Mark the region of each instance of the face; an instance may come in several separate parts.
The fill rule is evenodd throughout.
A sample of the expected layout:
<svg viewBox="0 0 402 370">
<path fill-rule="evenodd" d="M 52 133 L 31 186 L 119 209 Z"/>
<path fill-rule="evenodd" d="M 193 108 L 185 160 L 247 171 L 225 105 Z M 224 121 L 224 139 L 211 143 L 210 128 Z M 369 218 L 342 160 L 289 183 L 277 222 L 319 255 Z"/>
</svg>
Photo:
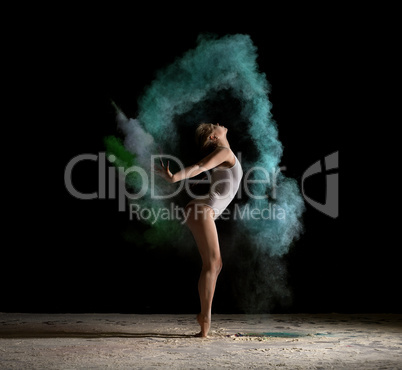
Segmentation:
<svg viewBox="0 0 402 370">
<path fill-rule="evenodd" d="M 214 129 L 214 135 L 217 135 L 215 136 L 220 137 L 225 136 L 228 130 L 227 128 L 223 126 L 218 123 L 214 124 L 212 124 L 212 125 Z"/>
</svg>

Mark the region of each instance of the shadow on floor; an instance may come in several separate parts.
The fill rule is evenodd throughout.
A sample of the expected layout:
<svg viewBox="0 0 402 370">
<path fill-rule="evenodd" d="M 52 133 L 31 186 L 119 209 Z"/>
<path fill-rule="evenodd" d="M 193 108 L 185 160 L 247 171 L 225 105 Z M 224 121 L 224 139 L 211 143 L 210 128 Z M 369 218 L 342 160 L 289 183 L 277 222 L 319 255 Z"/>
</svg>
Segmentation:
<svg viewBox="0 0 402 370">
<path fill-rule="evenodd" d="M 74 332 L 52 331 L 42 331 L 35 332 L 37 331 L 4 331 L 0 332 L 0 338 L 4 339 L 11 338 L 196 338 L 195 335 L 178 334 L 158 333 L 135 333 L 113 332 L 90 333 L 84 332 Z"/>
</svg>

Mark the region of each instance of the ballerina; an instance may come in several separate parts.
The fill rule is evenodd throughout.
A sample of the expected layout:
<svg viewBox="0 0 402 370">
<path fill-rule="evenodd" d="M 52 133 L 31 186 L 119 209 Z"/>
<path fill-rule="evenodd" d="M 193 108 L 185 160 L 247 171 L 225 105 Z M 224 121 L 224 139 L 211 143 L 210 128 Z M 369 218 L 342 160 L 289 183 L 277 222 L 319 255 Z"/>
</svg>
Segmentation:
<svg viewBox="0 0 402 370">
<path fill-rule="evenodd" d="M 161 167 L 155 171 L 169 182 L 173 183 L 196 176 L 205 171 L 212 170 L 209 194 L 191 200 L 185 207 L 186 217 L 186 224 L 192 233 L 202 259 L 202 268 L 198 284 L 198 289 L 200 300 L 201 310 L 196 318 L 202 330 L 195 336 L 202 337 L 207 337 L 211 324 L 211 310 L 217 279 L 222 267 L 222 261 L 217 230 L 215 221 L 227 207 L 233 199 L 238 191 L 243 173 L 241 165 L 237 158 L 231 150 L 227 136 L 228 129 L 220 124 L 202 123 L 196 128 L 196 140 L 200 150 L 204 157 L 197 163 L 172 174 L 169 167 L 168 161 L 166 167 L 161 159 Z"/>
</svg>

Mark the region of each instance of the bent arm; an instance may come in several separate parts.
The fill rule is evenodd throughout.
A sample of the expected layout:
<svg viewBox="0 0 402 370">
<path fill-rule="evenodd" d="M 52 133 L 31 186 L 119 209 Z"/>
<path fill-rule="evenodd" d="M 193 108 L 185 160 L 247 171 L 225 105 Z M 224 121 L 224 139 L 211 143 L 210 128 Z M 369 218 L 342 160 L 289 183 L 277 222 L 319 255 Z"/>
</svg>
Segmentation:
<svg viewBox="0 0 402 370">
<path fill-rule="evenodd" d="M 172 182 L 177 182 L 189 178 L 194 177 L 205 171 L 209 170 L 213 168 L 230 159 L 231 150 L 224 148 L 217 148 L 211 153 L 205 157 L 196 164 L 187 167 L 181 170 L 174 174 L 172 178 Z"/>
</svg>

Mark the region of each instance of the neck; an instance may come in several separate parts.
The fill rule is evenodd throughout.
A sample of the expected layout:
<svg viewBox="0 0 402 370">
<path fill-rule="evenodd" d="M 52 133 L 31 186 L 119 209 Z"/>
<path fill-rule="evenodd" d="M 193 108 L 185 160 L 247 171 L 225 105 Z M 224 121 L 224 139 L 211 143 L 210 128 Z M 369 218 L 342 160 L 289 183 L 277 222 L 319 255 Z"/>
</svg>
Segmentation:
<svg viewBox="0 0 402 370">
<path fill-rule="evenodd" d="M 228 141 L 225 137 L 224 139 L 220 139 L 218 142 L 217 146 L 221 147 L 225 147 L 230 149 L 230 146 Z"/>
</svg>

